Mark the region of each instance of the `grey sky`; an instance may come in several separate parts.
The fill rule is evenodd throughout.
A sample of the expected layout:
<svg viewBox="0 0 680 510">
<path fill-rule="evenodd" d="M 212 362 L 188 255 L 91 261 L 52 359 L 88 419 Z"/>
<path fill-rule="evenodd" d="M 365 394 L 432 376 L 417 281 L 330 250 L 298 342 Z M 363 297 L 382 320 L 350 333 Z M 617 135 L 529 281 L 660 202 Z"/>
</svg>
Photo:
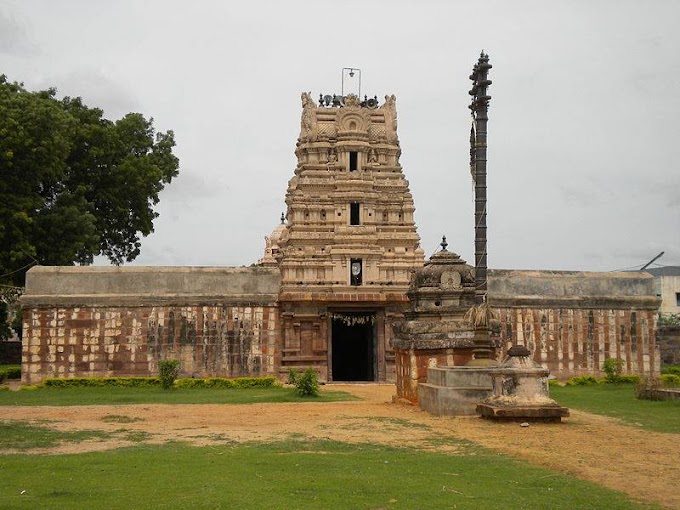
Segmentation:
<svg viewBox="0 0 680 510">
<path fill-rule="evenodd" d="M 32 89 L 57 86 L 59 95 L 82 96 L 88 105 L 101 107 L 111 119 L 133 110 L 154 117 L 157 130 L 175 130 L 181 175 L 162 193 L 155 233 L 145 239 L 137 265 L 247 265 L 260 258 L 265 236 L 276 226 L 295 165 L 294 148 L 299 131 L 301 91 L 338 93 L 342 66 L 362 69 L 362 92 L 372 95 L 396 94 L 402 163 L 415 200 L 417 225 L 426 254 L 434 252 L 444 232 L 452 249 L 473 262 L 473 204 L 468 159 L 470 69 L 483 48 L 493 63 L 489 137 L 489 266 L 499 268 L 610 270 L 641 265 L 664 249 L 661 265 L 680 264 L 680 30 L 680 1 L 516 1 L 512 2 L 390 1 L 247 1 L 0 1 L 0 72 Z"/>
</svg>

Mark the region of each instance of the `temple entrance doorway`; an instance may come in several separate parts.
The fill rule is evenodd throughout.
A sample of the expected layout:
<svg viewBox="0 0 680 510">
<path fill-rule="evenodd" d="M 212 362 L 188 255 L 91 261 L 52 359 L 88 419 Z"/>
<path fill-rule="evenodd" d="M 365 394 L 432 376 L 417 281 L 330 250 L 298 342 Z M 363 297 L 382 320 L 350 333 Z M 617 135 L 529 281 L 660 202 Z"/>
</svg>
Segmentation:
<svg viewBox="0 0 680 510">
<path fill-rule="evenodd" d="M 375 313 L 371 312 L 336 312 L 331 315 L 332 328 L 331 333 L 331 353 L 332 381 L 376 381 L 376 368 Z"/>
</svg>

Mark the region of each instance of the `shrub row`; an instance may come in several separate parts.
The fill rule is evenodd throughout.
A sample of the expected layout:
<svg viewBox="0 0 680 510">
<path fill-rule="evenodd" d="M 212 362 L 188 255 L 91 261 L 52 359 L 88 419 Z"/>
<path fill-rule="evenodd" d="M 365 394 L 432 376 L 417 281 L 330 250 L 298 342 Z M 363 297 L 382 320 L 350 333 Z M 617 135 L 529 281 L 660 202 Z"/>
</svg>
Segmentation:
<svg viewBox="0 0 680 510">
<path fill-rule="evenodd" d="M 2 382 L 6 379 L 21 379 L 21 365 L 11 365 L 0 368 L 0 382 Z"/>
<path fill-rule="evenodd" d="M 211 378 L 197 379 L 189 378 L 179 379 L 175 381 L 175 388 L 213 388 L 236 389 L 255 388 L 272 387 L 276 385 L 276 377 L 245 377 L 243 378 Z"/>
<path fill-rule="evenodd" d="M 589 386 L 603 384 L 616 384 L 620 383 L 629 384 L 638 384 L 643 381 L 643 377 L 638 375 L 631 375 L 625 374 L 617 376 L 615 380 L 605 378 L 601 379 L 598 379 L 590 375 L 573 377 L 564 383 L 567 386 Z M 680 375 L 670 374 L 662 374 L 659 379 L 664 386 L 680 386 Z M 550 385 L 562 385 L 557 379 L 548 381 Z"/>
<path fill-rule="evenodd" d="M 80 387 L 161 387 L 161 381 L 160 377 L 106 377 L 104 378 L 49 378 L 42 381 L 42 386 L 59 388 Z M 189 378 L 183 379 L 177 379 L 174 383 L 174 387 L 179 388 L 233 388 L 237 389 L 275 386 L 276 382 L 275 377 L 260 377 L 256 378 L 216 378 L 194 379 Z"/>
<path fill-rule="evenodd" d="M 661 374 L 660 378 L 664 386 L 680 386 L 680 374 L 670 373 L 666 374 Z"/>
<path fill-rule="evenodd" d="M 110 377 L 96 378 L 50 378 L 46 379 L 42 382 L 42 386 L 63 388 L 70 387 L 153 387 L 160 386 L 161 383 L 159 377 Z"/>
<path fill-rule="evenodd" d="M 671 365 L 661 369 L 661 373 L 664 374 L 669 374 L 676 375 L 680 376 L 680 365 Z"/>
</svg>

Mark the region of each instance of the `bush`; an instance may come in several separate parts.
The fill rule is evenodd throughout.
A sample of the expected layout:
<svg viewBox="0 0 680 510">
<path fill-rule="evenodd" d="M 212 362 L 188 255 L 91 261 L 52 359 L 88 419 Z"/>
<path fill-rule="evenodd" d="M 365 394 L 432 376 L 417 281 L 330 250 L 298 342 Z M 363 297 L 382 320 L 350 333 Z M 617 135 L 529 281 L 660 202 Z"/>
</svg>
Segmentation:
<svg viewBox="0 0 680 510">
<path fill-rule="evenodd" d="M 7 379 L 21 379 L 21 366 L 13 366 L 5 369 L 5 371 Z"/>
<path fill-rule="evenodd" d="M 237 389 L 258 388 L 273 387 L 276 383 L 275 377 L 260 377 L 256 378 L 206 378 L 200 379 L 188 378 L 178 379 L 175 383 L 175 387 L 179 388 L 200 389 L 212 388 L 221 389 Z"/>
<path fill-rule="evenodd" d="M 50 378 L 46 379 L 42 382 L 42 386 L 47 387 L 61 388 L 76 387 L 148 387 L 158 386 L 162 383 L 158 377 L 106 377 L 102 378 Z"/>
<path fill-rule="evenodd" d="M 295 385 L 300 374 L 299 373 L 295 368 L 290 367 L 288 370 L 287 384 L 294 385 Z"/>
<path fill-rule="evenodd" d="M 606 383 L 614 382 L 615 383 L 622 383 L 635 384 L 641 381 L 642 379 L 641 375 L 627 374 L 619 375 L 615 381 L 609 381 L 605 379 Z"/>
<path fill-rule="evenodd" d="M 295 383 L 296 389 L 296 393 L 301 396 L 310 396 L 315 397 L 319 395 L 320 389 L 317 372 L 313 368 L 308 368 L 305 372 L 297 377 Z"/>
<path fill-rule="evenodd" d="M 680 326 L 680 314 L 668 313 L 667 314 L 663 313 L 659 313 L 658 318 L 658 326 L 664 326 L 673 327 Z"/>
<path fill-rule="evenodd" d="M 566 382 L 566 386 L 587 386 L 596 385 L 600 382 L 594 377 L 589 375 L 587 376 L 579 376 L 573 377 Z"/>
<path fill-rule="evenodd" d="M 680 365 L 671 365 L 665 367 L 661 369 L 661 373 L 664 374 L 671 374 L 680 376 Z"/>
<path fill-rule="evenodd" d="M 603 370 L 605 373 L 605 381 L 609 383 L 614 383 L 618 382 L 624 365 L 624 361 L 619 358 L 609 358 L 604 361 L 603 366 Z"/>
<path fill-rule="evenodd" d="M 662 382 L 665 387 L 671 387 L 680 386 L 680 374 L 676 375 L 676 374 L 671 373 L 669 374 L 661 374 L 660 378 Z"/>
<path fill-rule="evenodd" d="M 167 360 L 160 360 L 158 365 L 159 367 L 159 376 L 161 383 L 162 388 L 167 390 L 172 388 L 175 381 L 179 373 L 180 369 L 180 360 L 169 359 Z"/>
<path fill-rule="evenodd" d="M 1 367 L 0 368 L 0 382 L 6 379 L 21 379 L 21 365 L 6 365 Z"/>
<path fill-rule="evenodd" d="M 661 379 L 651 376 L 640 380 L 635 386 L 635 396 L 637 399 L 650 400 L 662 400 L 659 390 L 662 386 Z"/>
</svg>

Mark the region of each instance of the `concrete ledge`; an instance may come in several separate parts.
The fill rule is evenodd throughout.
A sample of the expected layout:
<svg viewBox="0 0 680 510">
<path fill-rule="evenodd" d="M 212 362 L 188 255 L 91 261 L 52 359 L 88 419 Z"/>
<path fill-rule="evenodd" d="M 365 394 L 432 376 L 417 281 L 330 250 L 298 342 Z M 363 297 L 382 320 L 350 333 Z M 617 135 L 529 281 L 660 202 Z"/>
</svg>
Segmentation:
<svg viewBox="0 0 680 510">
<path fill-rule="evenodd" d="M 205 306 L 226 305 L 253 306 L 277 306 L 278 300 L 278 294 L 230 295 L 192 295 L 188 294 L 168 295 L 142 294 L 116 294 L 112 295 L 92 294 L 74 294 L 61 296 L 47 295 L 24 295 L 21 299 L 22 306 L 28 306 L 34 308 L 59 307 L 122 307 L 163 306 Z"/>
<path fill-rule="evenodd" d="M 492 388 L 492 379 L 489 373 L 489 367 L 472 367 L 462 366 L 460 367 L 443 367 L 429 368 L 427 374 L 427 382 L 432 385 L 454 387 L 475 387 Z"/>
<path fill-rule="evenodd" d="M 139 266 L 117 267 L 106 267 L 90 266 L 82 267 L 36 266 L 28 271 L 26 278 L 26 290 L 20 301 L 25 306 L 133 306 L 177 304 L 182 305 L 191 305 L 227 303 L 275 304 L 278 298 L 280 277 L 278 269 L 257 267 L 247 268 L 200 267 L 143 267 Z"/>
<path fill-rule="evenodd" d="M 584 308 L 630 308 L 657 309 L 661 300 L 656 297 L 653 276 L 643 272 L 589 272 L 565 271 L 503 270 L 490 270 L 488 284 L 489 299 L 492 307 Z"/>
<path fill-rule="evenodd" d="M 522 421 L 536 421 L 559 422 L 562 417 L 569 417 L 569 409 L 559 406 L 496 406 L 484 403 L 476 406 L 476 412 L 483 418 L 495 420 Z"/>
</svg>

